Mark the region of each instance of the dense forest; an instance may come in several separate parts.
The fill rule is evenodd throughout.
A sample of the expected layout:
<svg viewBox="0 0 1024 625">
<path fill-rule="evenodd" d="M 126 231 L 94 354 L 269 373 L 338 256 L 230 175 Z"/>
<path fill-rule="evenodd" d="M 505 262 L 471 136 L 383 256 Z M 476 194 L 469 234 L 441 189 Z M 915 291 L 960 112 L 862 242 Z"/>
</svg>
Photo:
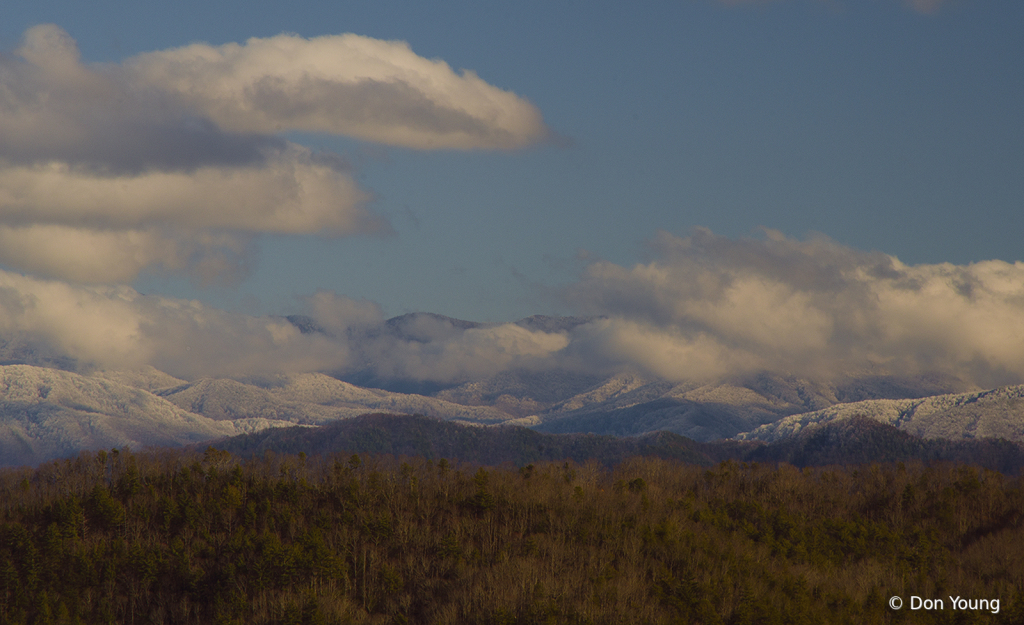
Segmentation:
<svg viewBox="0 0 1024 625">
<path fill-rule="evenodd" d="M 966 465 L 882 464 L 800 470 L 790 465 L 724 462 L 709 468 L 658 458 L 632 458 L 608 469 L 597 463 L 551 462 L 493 468 L 418 457 L 266 454 L 245 459 L 211 447 L 204 451 L 112 451 L 0 473 L 0 623 L 301 623 L 602 624 L 639 623 L 770 624 L 797 623 L 1024 623 L 1024 486 L 1021 479 Z M 945 599 L 945 609 L 911 609 L 910 596 Z M 989 600 L 984 609 L 954 609 L 949 597 Z M 905 599 L 903 610 L 889 608 L 891 595 Z"/>
</svg>

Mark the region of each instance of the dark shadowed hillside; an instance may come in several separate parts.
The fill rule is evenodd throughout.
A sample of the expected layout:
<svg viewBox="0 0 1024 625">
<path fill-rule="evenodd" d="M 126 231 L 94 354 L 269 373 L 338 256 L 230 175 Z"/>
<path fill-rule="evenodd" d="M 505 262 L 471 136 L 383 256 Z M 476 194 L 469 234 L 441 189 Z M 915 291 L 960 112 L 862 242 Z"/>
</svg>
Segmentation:
<svg viewBox="0 0 1024 625">
<path fill-rule="evenodd" d="M 924 439 L 916 437 L 891 425 L 884 424 L 867 417 L 856 417 L 843 421 L 837 421 L 806 429 L 796 436 L 756 448 L 746 454 L 745 459 L 760 462 L 785 462 L 799 467 L 902 462 L 949 462 L 975 465 L 1009 474 L 1018 474 L 1024 465 L 1024 449 L 1017 443 L 1003 439 L 950 440 L 946 439 Z"/>
<path fill-rule="evenodd" d="M 429 459 L 447 459 L 489 465 L 509 463 L 519 466 L 535 462 L 572 460 L 580 463 L 594 458 L 606 466 L 617 464 L 632 456 L 653 456 L 702 465 L 710 465 L 726 458 L 725 446 L 704 444 L 669 432 L 659 432 L 632 438 L 579 434 L 556 435 L 539 433 L 526 428 L 510 426 L 494 427 L 469 426 L 422 416 L 371 414 L 318 427 L 278 428 L 230 438 L 214 443 L 216 447 L 238 455 L 257 455 L 269 450 L 279 453 L 305 453 L 309 454 L 348 453 L 390 454 L 398 456 L 419 456 Z M 755 443 L 735 443 L 738 449 L 750 450 L 760 446 Z"/>
<path fill-rule="evenodd" d="M 790 464 L 800 467 L 881 463 L 946 462 L 970 464 L 1011 475 L 1019 473 L 1024 464 L 1024 448 L 1013 442 L 999 439 L 953 440 L 917 438 L 892 426 L 862 417 L 810 428 L 794 437 L 771 443 L 723 440 L 705 444 L 665 430 L 636 437 L 620 437 L 586 434 L 547 434 L 516 426 L 479 427 L 420 416 L 371 414 L 322 426 L 279 428 L 229 438 L 213 443 L 216 447 L 244 457 L 268 452 L 318 455 L 335 453 L 386 454 L 453 460 L 493 466 L 509 463 L 518 466 L 536 462 L 569 460 L 580 463 L 592 459 L 611 467 L 635 456 L 659 457 L 708 467 L 725 460 Z"/>
</svg>

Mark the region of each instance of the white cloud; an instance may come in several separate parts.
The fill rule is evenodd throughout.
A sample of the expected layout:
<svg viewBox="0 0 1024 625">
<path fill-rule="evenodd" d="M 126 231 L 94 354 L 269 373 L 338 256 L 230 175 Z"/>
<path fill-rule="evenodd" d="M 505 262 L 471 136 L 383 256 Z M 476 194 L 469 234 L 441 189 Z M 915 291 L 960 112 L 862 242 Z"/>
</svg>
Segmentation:
<svg viewBox="0 0 1024 625">
<path fill-rule="evenodd" d="M 150 365 L 176 376 L 191 379 L 204 376 L 241 376 L 340 368 L 348 365 L 349 354 L 344 343 L 328 341 L 324 337 L 305 335 L 283 318 L 254 317 L 213 309 L 198 302 L 143 295 L 126 286 L 76 287 L 63 282 L 36 279 L 0 270 L 0 334 L 7 340 L 28 344 L 45 345 L 51 352 L 75 359 L 81 367 L 132 368 Z"/>
<path fill-rule="evenodd" d="M 151 224 L 197 229 L 230 229 L 240 231 L 295 234 L 318 233 L 341 235 L 384 229 L 384 222 L 360 208 L 368 197 L 349 176 L 318 160 L 306 149 L 293 145 L 257 166 L 230 167 L 204 166 L 190 172 L 151 170 L 139 174 L 99 175 L 59 162 L 0 169 L 0 221 L 10 224 L 31 223 L 57 223 L 76 226 L 135 227 Z"/>
<path fill-rule="evenodd" d="M 564 333 L 533 332 L 512 324 L 466 329 L 423 340 L 390 333 L 376 304 L 321 292 L 305 300 L 317 324 L 329 333 L 303 333 L 300 328 L 281 317 L 257 317 L 218 310 L 197 302 L 142 294 L 127 286 L 78 286 L 0 271 L 0 335 L 8 342 L 35 346 L 51 359 L 70 358 L 81 368 L 135 369 L 148 365 L 186 380 L 201 377 L 239 377 L 310 371 L 351 371 L 368 367 L 381 376 L 445 382 L 479 379 L 516 366 L 549 366 L 550 358 L 566 346 L 568 339 Z"/>
<path fill-rule="evenodd" d="M 54 162 L 69 163 L 88 173 L 137 173 L 150 169 L 189 171 L 205 165 L 259 165 L 267 153 L 281 150 L 286 142 L 270 135 L 242 134 L 224 131 L 202 115 L 178 105 L 173 95 L 144 84 L 117 65 L 83 65 L 74 40 L 56 25 L 40 25 L 26 31 L 22 45 L 13 55 L 0 57 L 0 164 L 19 165 Z"/>
<path fill-rule="evenodd" d="M 564 333 L 550 333 L 528 330 L 514 324 L 501 325 L 464 329 L 453 328 L 429 339 L 421 336 L 419 340 L 379 333 L 359 341 L 357 345 L 363 362 L 379 375 L 386 378 L 401 378 L 447 383 L 481 379 L 511 368 L 526 367 L 548 368 L 554 363 L 553 358 L 568 345 L 568 336 Z"/>
<path fill-rule="evenodd" d="M 988 261 L 962 266 L 947 264 L 909 266 L 886 254 L 858 251 L 819 237 L 800 242 L 769 231 L 763 239 L 730 240 L 701 229 L 685 239 L 662 232 L 651 244 L 655 260 L 630 267 L 595 261 L 565 296 L 578 312 L 603 316 L 565 331 L 543 332 L 512 324 L 480 325 L 424 314 L 385 322 L 379 305 L 319 291 L 304 302 L 319 332 L 305 332 L 283 319 L 227 313 L 193 302 L 140 294 L 127 287 L 82 287 L 0 271 L 0 336 L 17 344 L 44 346 L 48 358 L 75 358 L 81 365 L 123 368 L 150 365 L 180 377 L 257 375 L 297 371 L 372 372 L 379 377 L 450 383 L 477 380 L 514 368 L 541 370 L 562 367 L 604 373 L 635 367 L 673 381 L 709 381 L 736 374 L 768 370 L 820 379 L 839 374 L 944 372 L 984 386 L 1024 381 L 1024 264 Z M 166 252 L 175 263 L 178 251 Z"/>
<path fill-rule="evenodd" d="M 44 224 L 32 224 L 20 227 L 0 226 L 0 263 L 19 267 L 42 277 L 57 277 L 77 283 L 128 283 L 146 268 L 164 272 L 187 273 L 200 285 L 233 282 L 246 274 L 253 257 L 252 243 L 248 236 L 200 232 L 189 234 L 155 228 L 143 229 L 106 230 Z"/>
<path fill-rule="evenodd" d="M 327 132 L 413 148 L 516 148 L 541 140 L 548 134 L 535 107 L 513 94 L 487 84 L 470 72 L 454 73 L 444 62 L 417 57 L 406 44 L 346 35 L 309 39 L 288 35 L 216 47 L 200 44 L 141 55 L 119 64 L 82 64 L 75 40 L 56 25 L 29 28 L 14 55 L 0 57 L 0 242 L 0 261 L 9 267 L 78 282 L 131 282 L 142 270 L 186 271 L 204 282 L 229 281 L 245 272 L 254 236 L 263 233 L 334 236 L 389 232 L 389 224 L 365 209 L 370 196 L 359 188 L 341 158 L 313 152 L 274 135 L 288 129 Z"/>
<path fill-rule="evenodd" d="M 330 291 L 322 290 L 309 297 L 304 299 L 306 306 L 319 327 L 334 336 L 343 337 L 356 330 L 362 330 L 373 327 L 380 326 L 384 320 L 382 311 L 379 305 L 367 300 L 356 300 L 338 295 Z"/>
<path fill-rule="evenodd" d="M 607 315 L 609 319 L 573 334 L 572 350 L 641 367 L 670 379 L 714 378 L 725 373 L 759 370 L 794 372 L 813 377 L 868 370 L 893 372 L 945 371 L 988 385 L 1024 380 L 1024 264 L 989 261 L 963 266 L 946 264 L 907 266 L 891 255 L 856 251 L 820 237 L 798 242 L 768 230 L 764 240 L 729 240 L 698 229 L 691 237 L 681 238 L 662 232 L 652 244 L 657 260 L 628 268 L 601 261 L 591 265 L 581 280 L 566 291 L 567 299 L 586 313 Z"/>
<path fill-rule="evenodd" d="M 291 129 L 347 135 L 375 142 L 420 149 L 511 149 L 533 144 L 549 135 L 538 109 L 513 93 L 487 84 L 471 71 L 454 72 L 445 62 L 418 57 L 405 42 L 377 40 L 352 34 L 306 38 L 285 34 L 265 39 L 253 38 L 244 43 L 215 46 L 200 44 L 140 55 L 125 63 L 127 71 L 161 91 L 175 94 L 186 105 L 215 121 L 221 127 L 235 132 L 270 133 Z"/>
<path fill-rule="evenodd" d="M 335 340 L 342 341 L 353 356 L 349 371 L 360 369 L 371 371 L 380 378 L 403 379 L 447 383 L 481 379 L 513 367 L 550 367 L 555 364 L 559 353 L 569 344 L 567 333 L 532 331 L 514 324 L 479 325 L 430 314 L 416 314 L 385 322 L 379 305 L 365 300 L 353 300 L 322 290 L 304 301 L 316 325 L 328 332 Z"/>
</svg>

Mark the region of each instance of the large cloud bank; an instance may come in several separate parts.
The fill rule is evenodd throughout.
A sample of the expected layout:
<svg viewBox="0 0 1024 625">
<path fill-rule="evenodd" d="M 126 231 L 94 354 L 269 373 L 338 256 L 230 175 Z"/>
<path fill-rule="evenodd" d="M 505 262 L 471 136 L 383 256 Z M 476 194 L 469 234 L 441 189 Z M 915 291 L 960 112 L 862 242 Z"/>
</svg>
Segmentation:
<svg viewBox="0 0 1024 625">
<path fill-rule="evenodd" d="M 412 335 L 389 332 L 378 305 L 322 292 L 307 299 L 306 306 L 321 331 L 306 334 L 285 318 L 248 316 L 215 309 L 197 302 L 142 294 L 127 286 L 78 286 L 0 271 L 0 335 L 8 345 L 29 346 L 58 361 L 62 359 L 76 368 L 134 369 L 149 365 L 181 378 L 258 376 L 309 371 L 343 372 L 369 369 L 381 376 L 447 382 L 481 378 L 511 367 L 547 366 L 551 357 L 568 344 L 567 335 L 532 331 L 510 324 L 461 329 L 429 318 L 417 321 Z"/>
<path fill-rule="evenodd" d="M 79 365 L 118 368 L 150 365 L 180 377 L 259 375 L 294 371 L 371 372 L 380 377 L 451 383 L 480 379 L 515 367 L 542 370 L 564 367 L 597 374 L 636 368 L 672 381 L 709 381 L 737 374 L 766 371 L 820 378 L 847 374 L 944 372 L 987 386 L 1024 381 L 1024 264 L 989 261 L 963 266 L 944 264 L 907 266 L 890 255 L 858 251 L 819 237 L 801 242 L 767 230 L 764 238 L 732 240 L 701 230 L 686 238 L 662 232 L 652 243 L 652 261 L 627 267 L 603 261 L 590 264 L 580 280 L 565 290 L 566 302 L 592 318 L 589 322 L 544 332 L 526 324 L 463 324 L 429 314 L 404 320 L 399 332 L 384 319 L 379 305 L 322 292 L 306 299 L 303 305 L 317 331 L 304 333 L 286 319 L 253 317 L 210 309 L 199 303 L 142 295 L 127 287 L 80 287 L 0 272 L 0 334 L 75 360 Z"/>
<path fill-rule="evenodd" d="M 470 72 L 454 73 L 445 63 L 417 57 L 406 44 L 346 35 L 306 39 L 289 35 L 215 47 L 202 44 L 144 54 L 117 65 L 84 64 L 70 35 L 52 24 L 29 29 L 14 55 L 0 56 L 0 264 L 35 274 L 86 283 L 128 283 L 145 269 L 189 273 L 204 283 L 235 278 L 246 270 L 254 236 L 263 233 L 341 236 L 389 231 L 389 224 L 366 209 L 368 194 L 359 188 L 342 159 L 288 142 L 275 135 L 288 130 L 327 132 L 413 148 L 517 148 L 542 139 L 548 133 L 535 107 L 515 95 L 489 85 Z"/>
<path fill-rule="evenodd" d="M 8 344 L 23 345 L 68 359 L 81 370 L 90 368 L 131 369 L 149 365 L 181 377 L 261 375 L 280 372 L 322 369 L 344 365 L 348 357 L 343 345 L 326 343 L 304 335 L 285 319 L 248 316 L 226 312 L 192 301 L 143 295 L 128 286 L 77 286 L 58 281 L 32 278 L 9 272 L 0 272 L 0 334 Z"/>
<path fill-rule="evenodd" d="M 820 237 L 801 242 L 767 230 L 763 239 L 730 240 L 699 229 L 686 239 L 662 232 L 652 243 L 653 261 L 627 268 L 603 261 L 592 264 L 579 282 L 567 290 L 567 298 L 581 311 L 609 317 L 584 329 L 573 341 L 594 361 L 629 362 L 673 380 L 709 378 L 745 371 L 770 370 L 812 376 L 875 372 L 901 373 L 943 371 L 985 384 L 1024 381 L 1024 264 L 989 261 L 963 266 L 944 264 L 907 266 L 888 254 L 860 252 Z"/>
</svg>

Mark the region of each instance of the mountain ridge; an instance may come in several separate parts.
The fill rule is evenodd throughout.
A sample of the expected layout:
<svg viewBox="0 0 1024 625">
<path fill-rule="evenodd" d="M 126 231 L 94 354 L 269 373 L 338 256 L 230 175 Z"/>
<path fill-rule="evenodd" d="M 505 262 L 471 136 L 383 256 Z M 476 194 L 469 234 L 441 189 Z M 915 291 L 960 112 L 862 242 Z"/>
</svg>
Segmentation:
<svg viewBox="0 0 1024 625">
<path fill-rule="evenodd" d="M 93 371 L 84 373 L 26 364 L 0 365 L 0 465 L 33 464 L 91 449 L 123 446 L 180 445 L 279 427 L 325 425 L 371 413 L 422 414 L 449 421 L 486 425 L 528 426 L 540 434 L 572 433 L 634 437 L 665 430 L 700 442 L 728 439 L 775 441 L 795 436 L 811 425 L 866 415 L 919 436 L 952 439 L 993 437 L 1024 441 L 1024 386 L 919 397 L 922 393 L 967 386 L 963 381 L 937 376 L 864 376 L 825 382 L 767 373 L 725 379 L 715 383 L 675 383 L 630 370 L 606 378 L 565 370 L 545 371 L 514 369 L 424 395 L 362 387 L 323 373 L 280 374 L 253 378 L 207 378 L 185 381 L 150 367 L 126 371 Z M 918 397 L 839 403 L 841 398 L 909 395 Z M 446 317 L 412 317 L 447 324 Z"/>
<path fill-rule="evenodd" d="M 739 440 L 758 440 L 769 442 L 793 436 L 808 426 L 859 417 L 864 417 L 894 426 L 921 438 L 967 439 L 972 438 L 1005 438 L 1009 440 L 1024 440 L 1024 385 L 1012 385 L 977 392 L 938 395 L 926 398 L 893 400 L 879 399 L 839 404 L 820 410 L 785 417 L 774 423 L 767 424 L 738 436 Z"/>
</svg>

